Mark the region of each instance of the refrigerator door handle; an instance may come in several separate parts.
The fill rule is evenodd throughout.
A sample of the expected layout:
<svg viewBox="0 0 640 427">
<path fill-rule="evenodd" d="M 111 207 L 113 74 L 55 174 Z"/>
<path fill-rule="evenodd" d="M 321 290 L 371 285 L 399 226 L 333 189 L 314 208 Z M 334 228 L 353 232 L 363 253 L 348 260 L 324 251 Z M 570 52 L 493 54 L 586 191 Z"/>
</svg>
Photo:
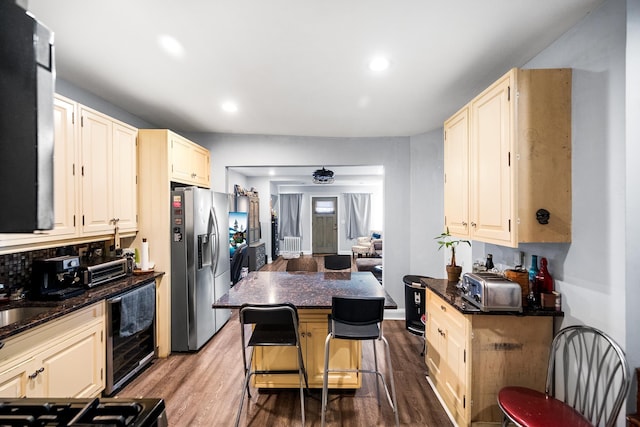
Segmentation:
<svg viewBox="0 0 640 427">
<path fill-rule="evenodd" d="M 214 276 L 217 271 L 218 263 L 218 256 L 220 237 L 217 221 L 213 207 L 210 210 L 210 214 L 212 222 L 212 241 L 211 245 L 212 245 L 211 255 L 212 269 Z"/>
</svg>

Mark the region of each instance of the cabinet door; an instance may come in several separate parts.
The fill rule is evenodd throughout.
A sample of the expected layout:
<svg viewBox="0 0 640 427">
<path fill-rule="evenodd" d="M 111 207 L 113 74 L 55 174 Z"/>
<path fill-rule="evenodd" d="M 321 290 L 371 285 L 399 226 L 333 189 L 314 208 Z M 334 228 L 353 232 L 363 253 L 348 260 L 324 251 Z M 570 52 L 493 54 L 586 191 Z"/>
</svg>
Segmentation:
<svg viewBox="0 0 640 427">
<path fill-rule="evenodd" d="M 306 356 L 305 365 L 308 375 L 309 383 L 317 387 L 322 387 L 324 371 L 324 358 L 325 342 L 328 331 L 327 321 L 306 324 L 306 336 L 304 342 L 304 348 Z M 361 342 L 349 340 L 331 340 L 330 346 L 329 365 L 330 369 L 358 369 L 361 365 Z M 328 384 L 330 388 L 356 388 L 360 386 L 360 378 L 357 372 L 334 372 L 329 374 Z M 366 342 L 367 351 L 373 351 L 371 342 Z M 381 345 L 377 348 L 382 349 Z"/>
<path fill-rule="evenodd" d="M 63 238 L 73 237 L 77 232 L 76 226 L 77 198 L 76 172 L 75 168 L 76 158 L 76 135 L 74 122 L 75 118 L 76 104 L 56 95 L 54 99 L 54 162 L 53 167 L 54 189 L 54 229 L 32 233 L 0 234 L 0 247 L 23 244 L 35 243 L 47 240 L 52 240 L 58 237 Z"/>
<path fill-rule="evenodd" d="M 8 366 L 4 366 L 0 368 L 0 398 L 22 398 L 27 396 L 27 386 L 29 379 L 28 377 L 31 373 L 34 361 L 32 356 Z"/>
<path fill-rule="evenodd" d="M 171 179 L 174 181 L 186 183 L 193 183 L 195 178 L 191 162 L 191 143 L 188 141 L 176 135 L 170 134 L 171 139 L 170 144 L 171 156 L 170 154 L 171 164 Z"/>
<path fill-rule="evenodd" d="M 198 145 L 194 144 L 192 147 L 191 158 L 191 163 L 193 170 L 193 178 L 196 184 L 202 187 L 210 188 L 210 154 L 208 150 Z"/>
<path fill-rule="evenodd" d="M 113 123 L 113 157 L 114 161 L 112 170 L 114 218 L 118 220 L 118 226 L 121 232 L 137 230 L 137 145 L 136 143 L 137 133 L 136 129 L 117 123 Z"/>
<path fill-rule="evenodd" d="M 469 133 L 468 129 L 469 121 L 468 108 L 465 107 L 444 123 L 444 203 L 445 225 L 453 236 L 469 237 Z"/>
<path fill-rule="evenodd" d="M 511 242 L 511 224 L 512 214 L 515 210 L 511 187 L 513 180 L 512 174 L 514 168 L 511 167 L 512 119 L 510 108 L 510 90 L 513 74 L 509 73 L 471 102 L 472 127 L 470 157 L 470 186 L 471 208 L 470 216 L 471 236 L 483 241 L 501 244 Z"/>
<path fill-rule="evenodd" d="M 302 353 L 310 388 L 321 388 L 323 384 L 324 362 L 324 345 L 327 332 L 327 325 L 326 320 L 322 322 L 301 322 L 299 328 L 301 336 Z M 297 369 L 297 355 L 295 347 L 260 347 L 256 349 L 254 360 L 254 368 L 260 369 L 279 370 Z M 358 369 L 361 365 L 361 343 L 357 341 L 333 340 L 330 349 L 330 367 L 334 369 Z M 299 376 L 295 374 L 263 374 L 254 376 L 254 386 L 268 388 L 299 388 Z M 358 373 L 345 372 L 343 373 L 332 373 L 329 378 L 329 388 L 358 388 L 362 384 Z"/>
<path fill-rule="evenodd" d="M 114 218 L 111 194 L 113 190 L 111 178 L 112 146 L 112 121 L 105 116 L 89 110 L 82 109 L 81 116 L 82 192 L 82 228 L 83 234 L 101 234 L 113 229 L 112 219 Z"/>
<path fill-rule="evenodd" d="M 447 407 L 459 425 L 465 425 L 469 414 L 467 401 L 470 370 L 467 361 L 467 347 L 469 324 L 468 318 L 430 291 L 427 291 L 427 307 L 428 319 L 426 325 L 427 352 L 425 358 L 429 371 L 429 376 L 436 387 Z"/>
<path fill-rule="evenodd" d="M 74 126 L 76 104 L 58 97 L 54 98 L 54 124 L 55 134 L 54 139 L 55 143 L 54 154 L 54 188 L 55 224 L 54 230 L 47 234 L 65 236 L 76 234 L 75 219 L 77 211 L 77 204 L 76 167 L 76 153 L 77 155 L 75 124 Z"/>
<path fill-rule="evenodd" d="M 446 349 L 446 354 L 447 372 L 444 384 L 450 401 L 455 409 L 456 414 L 466 419 L 467 374 L 466 351 L 466 329 L 464 326 L 464 319 L 460 313 L 461 319 L 456 319 L 448 318 L 448 323 L 444 338 Z"/>
<path fill-rule="evenodd" d="M 102 323 L 96 323 L 92 327 L 75 332 L 58 344 L 51 347 L 40 354 L 40 365 L 44 369 L 36 379 L 41 386 L 31 397 L 89 397 L 96 396 L 104 387 L 103 369 L 105 349 L 102 337 Z"/>
</svg>

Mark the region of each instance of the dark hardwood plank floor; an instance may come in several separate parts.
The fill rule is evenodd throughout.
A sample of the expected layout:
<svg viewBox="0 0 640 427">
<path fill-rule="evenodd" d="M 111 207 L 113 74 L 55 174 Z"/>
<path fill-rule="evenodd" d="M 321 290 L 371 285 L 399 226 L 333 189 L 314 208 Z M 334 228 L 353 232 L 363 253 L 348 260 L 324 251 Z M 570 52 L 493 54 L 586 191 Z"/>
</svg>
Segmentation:
<svg viewBox="0 0 640 427">
<path fill-rule="evenodd" d="M 161 397 L 165 400 L 170 426 L 228 426 L 233 424 L 238 406 L 243 377 L 241 357 L 240 328 L 237 315 L 234 311 L 229 321 L 201 350 L 195 353 L 175 353 L 164 359 L 159 359 L 118 393 L 117 397 Z M 400 424 L 404 426 L 453 426 L 426 380 L 426 367 L 420 354 L 422 343 L 421 338 L 411 334 L 404 329 L 404 321 L 386 320 L 385 325 L 385 335 L 390 345 L 399 409 Z M 372 426 L 394 426 L 393 414 L 383 395 L 378 407 L 375 391 L 375 375 L 364 374 L 362 388 L 355 391 L 330 392 L 326 425 L 351 427 Z M 262 426 L 281 427 L 301 424 L 299 390 L 258 391 L 252 388 L 252 398 L 245 401 L 241 422 L 243 426 Z M 306 426 L 320 426 L 321 390 L 312 389 L 305 399 Z M 364 367 L 373 367 L 371 343 L 363 343 Z M 265 270 L 285 270 L 286 260 L 279 259 L 266 266 Z M 324 271 L 321 257 L 317 257 L 320 271 Z M 382 350 L 382 344 L 378 343 L 378 348 Z M 383 357 L 378 363 L 385 363 Z"/>
</svg>

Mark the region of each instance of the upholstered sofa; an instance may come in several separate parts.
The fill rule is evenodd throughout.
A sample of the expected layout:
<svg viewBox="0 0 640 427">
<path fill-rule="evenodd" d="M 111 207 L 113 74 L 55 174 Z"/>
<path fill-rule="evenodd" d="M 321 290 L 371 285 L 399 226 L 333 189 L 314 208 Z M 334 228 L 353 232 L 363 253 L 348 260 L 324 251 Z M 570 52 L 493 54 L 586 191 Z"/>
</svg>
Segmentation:
<svg viewBox="0 0 640 427">
<path fill-rule="evenodd" d="M 368 257 L 382 257 L 383 252 L 382 245 L 382 240 L 381 235 L 377 234 L 373 234 L 372 236 L 368 236 L 358 237 L 357 240 L 356 245 L 352 246 L 352 253 L 354 258 L 363 256 Z"/>
</svg>

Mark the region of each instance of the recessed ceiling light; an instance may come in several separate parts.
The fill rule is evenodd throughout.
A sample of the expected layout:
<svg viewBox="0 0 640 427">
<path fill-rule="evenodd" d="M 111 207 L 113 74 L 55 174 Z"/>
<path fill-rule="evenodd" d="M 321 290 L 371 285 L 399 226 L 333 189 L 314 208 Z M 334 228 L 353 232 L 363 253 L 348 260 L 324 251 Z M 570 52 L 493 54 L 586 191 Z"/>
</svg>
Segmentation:
<svg viewBox="0 0 640 427">
<path fill-rule="evenodd" d="M 238 106 L 235 102 L 231 101 L 225 101 L 221 106 L 221 107 L 225 112 L 230 113 L 236 113 L 238 110 Z"/>
<path fill-rule="evenodd" d="M 177 58 L 181 58 L 184 54 L 184 49 L 181 43 L 177 39 L 172 36 L 168 35 L 158 35 L 158 43 L 163 50 L 171 56 Z"/>
<path fill-rule="evenodd" d="M 390 67 L 390 62 L 387 58 L 383 57 L 380 56 L 373 59 L 369 64 L 369 66 L 370 70 L 375 71 L 383 71 Z"/>
</svg>

